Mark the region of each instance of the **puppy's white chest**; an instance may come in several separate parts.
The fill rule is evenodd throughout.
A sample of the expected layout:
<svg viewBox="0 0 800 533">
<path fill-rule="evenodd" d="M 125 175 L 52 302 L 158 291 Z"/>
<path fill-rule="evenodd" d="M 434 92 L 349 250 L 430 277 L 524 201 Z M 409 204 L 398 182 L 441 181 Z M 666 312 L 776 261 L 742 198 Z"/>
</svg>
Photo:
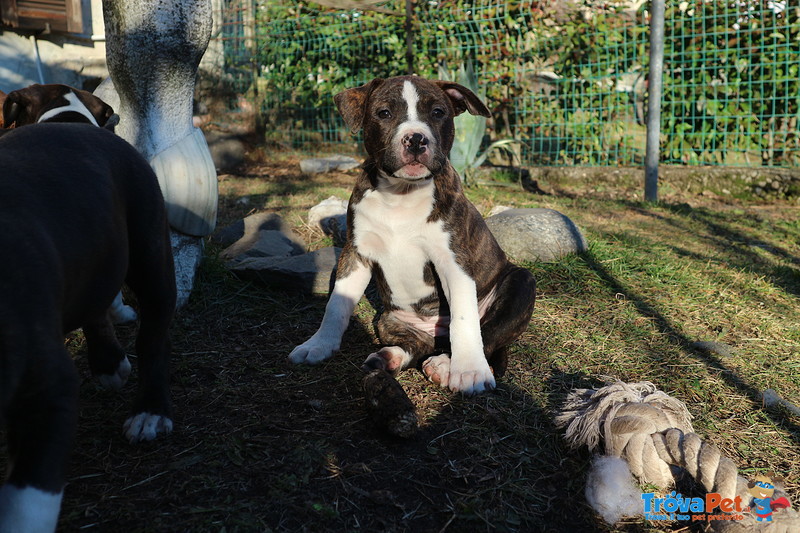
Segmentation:
<svg viewBox="0 0 800 533">
<path fill-rule="evenodd" d="M 416 191 L 400 197 L 377 190 L 370 190 L 354 208 L 354 242 L 359 254 L 379 265 L 392 294 L 392 303 L 402 309 L 411 310 L 411 305 L 430 295 L 435 289 L 424 281 L 425 265 L 432 261 L 432 255 L 448 248 L 449 236 L 440 222 L 427 222 L 433 206 L 433 197 L 430 191 Z"/>
</svg>

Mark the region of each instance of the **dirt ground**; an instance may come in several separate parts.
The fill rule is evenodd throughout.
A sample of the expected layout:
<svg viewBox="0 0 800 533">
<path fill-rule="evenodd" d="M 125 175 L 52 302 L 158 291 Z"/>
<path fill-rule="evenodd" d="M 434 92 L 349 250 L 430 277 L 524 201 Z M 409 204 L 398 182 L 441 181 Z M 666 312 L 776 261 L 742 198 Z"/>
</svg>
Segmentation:
<svg viewBox="0 0 800 533">
<path fill-rule="evenodd" d="M 516 378 L 502 381 L 494 393 L 467 399 L 433 387 L 416 371 L 404 372 L 399 379 L 417 407 L 422 424 L 418 435 L 406 440 L 391 437 L 371 426 L 365 415 L 360 364 L 377 342 L 368 322 L 373 310 L 363 301 L 337 358 L 315 367 L 294 366 L 285 359 L 291 349 L 315 331 L 324 310 L 324 298 L 297 295 L 244 282 L 231 277 L 211 246 L 189 304 L 177 314 L 173 330 L 172 392 L 175 409 L 175 431 L 166 438 L 133 446 L 124 440 L 121 429 L 135 389 L 136 373 L 121 393 L 106 391 L 89 375 L 82 334 L 74 332 L 67 340 L 83 378 L 80 393 L 80 425 L 62 509 L 60 530 L 67 531 L 420 531 L 554 531 L 575 532 L 607 530 L 583 501 L 583 472 L 589 459 L 589 452 L 567 452 L 549 411 L 571 387 L 592 385 L 579 376 L 559 375 L 544 358 L 536 357 L 542 343 L 531 330 L 513 346 L 509 373 Z M 266 200 L 247 180 L 268 181 L 294 202 L 270 204 L 311 241 L 325 238 L 302 225 L 299 214 L 319 200 L 311 192 L 322 184 L 299 174 L 292 160 L 281 163 L 258 164 L 221 177 L 220 227 L 261 208 Z M 352 176 L 343 173 L 324 180 L 331 193 L 347 194 Z M 135 326 L 118 328 L 127 352 L 132 355 Z M 549 189 L 565 195 L 581 193 L 553 180 Z M 623 525 L 627 531 L 655 530 L 636 522 Z M 704 200 L 723 201 L 713 191 Z"/>
</svg>

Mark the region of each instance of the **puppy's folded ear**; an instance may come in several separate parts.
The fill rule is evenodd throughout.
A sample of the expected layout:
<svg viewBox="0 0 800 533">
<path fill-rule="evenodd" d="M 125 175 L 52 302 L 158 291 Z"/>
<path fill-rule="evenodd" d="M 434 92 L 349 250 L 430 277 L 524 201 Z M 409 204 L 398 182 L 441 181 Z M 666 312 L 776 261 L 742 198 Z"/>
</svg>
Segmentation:
<svg viewBox="0 0 800 533">
<path fill-rule="evenodd" d="M 62 92 L 60 89 L 61 85 L 51 84 L 47 85 L 33 84 L 31 86 L 9 92 L 3 104 L 3 116 L 4 122 L 7 126 L 15 122 L 17 127 L 36 123 L 39 117 L 35 111 L 43 109 L 47 103 L 61 96 Z"/>
<path fill-rule="evenodd" d="M 17 91 L 13 91 L 8 95 L 3 104 L 2 114 L 4 124 L 10 125 L 18 121 L 18 120 L 25 110 L 26 106 L 24 96 Z"/>
<path fill-rule="evenodd" d="M 334 101 L 347 126 L 353 133 L 357 133 L 362 127 L 370 94 L 385 81 L 380 78 L 376 78 L 368 83 L 359 87 L 348 89 L 335 95 Z"/>
<path fill-rule="evenodd" d="M 440 87 L 450 99 L 455 109 L 456 116 L 466 111 L 473 115 L 478 115 L 486 117 L 490 117 L 491 113 L 484 103 L 470 90 L 463 86 L 454 82 L 437 80 L 433 82 Z"/>
</svg>

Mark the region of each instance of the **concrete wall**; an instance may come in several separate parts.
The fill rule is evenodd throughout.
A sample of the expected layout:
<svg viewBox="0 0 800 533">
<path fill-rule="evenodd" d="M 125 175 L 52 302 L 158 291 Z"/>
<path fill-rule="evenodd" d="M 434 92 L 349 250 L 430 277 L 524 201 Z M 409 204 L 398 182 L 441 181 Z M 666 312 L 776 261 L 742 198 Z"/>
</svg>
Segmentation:
<svg viewBox="0 0 800 533">
<path fill-rule="evenodd" d="M 82 0 L 84 33 L 80 34 L 59 34 L 41 35 L 34 39 L 27 33 L 20 33 L 7 29 L 0 30 L 0 90 L 7 92 L 36 83 L 61 83 L 81 88 L 93 89 L 96 84 L 108 75 L 105 60 L 105 43 L 101 0 Z M 37 46 L 40 66 L 37 66 Z"/>
</svg>

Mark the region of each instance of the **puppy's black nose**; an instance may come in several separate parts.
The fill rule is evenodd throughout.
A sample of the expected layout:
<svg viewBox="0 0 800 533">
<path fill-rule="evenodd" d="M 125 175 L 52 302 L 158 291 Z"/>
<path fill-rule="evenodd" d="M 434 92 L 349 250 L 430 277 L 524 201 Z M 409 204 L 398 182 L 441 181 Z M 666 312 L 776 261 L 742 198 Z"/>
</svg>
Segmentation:
<svg viewBox="0 0 800 533">
<path fill-rule="evenodd" d="M 403 144 L 410 153 L 416 155 L 424 153 L 428 144 L 428 140 L 422 133 L 414 133 L 405 136 L 403 139 Z"/>
</svg>

